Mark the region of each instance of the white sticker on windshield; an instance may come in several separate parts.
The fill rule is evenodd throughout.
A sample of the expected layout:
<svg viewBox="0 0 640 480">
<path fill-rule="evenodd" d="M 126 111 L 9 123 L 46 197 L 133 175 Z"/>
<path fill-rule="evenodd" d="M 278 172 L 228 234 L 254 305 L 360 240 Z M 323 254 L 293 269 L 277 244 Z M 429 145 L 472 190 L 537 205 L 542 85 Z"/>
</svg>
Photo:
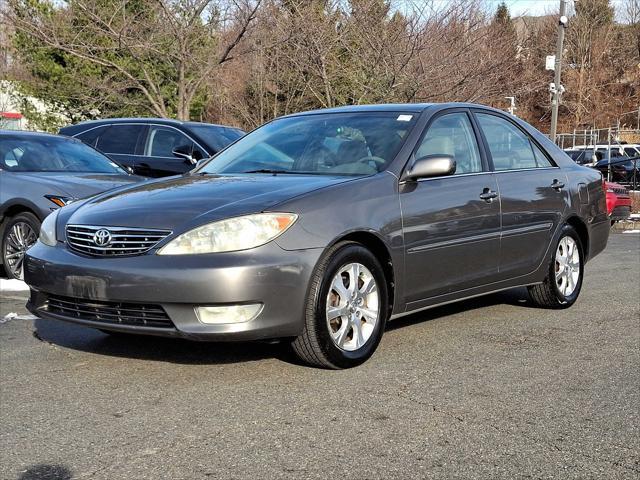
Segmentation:
<svg viewBox="0 0 640 480">
<path fill-rule="evenodd" d="M 411 121 L 411 120 L 413 116 L 411 115 L 402 114 L 397 117 L 397 121 L 402 121 L 406 122 Z"/>
</svg>

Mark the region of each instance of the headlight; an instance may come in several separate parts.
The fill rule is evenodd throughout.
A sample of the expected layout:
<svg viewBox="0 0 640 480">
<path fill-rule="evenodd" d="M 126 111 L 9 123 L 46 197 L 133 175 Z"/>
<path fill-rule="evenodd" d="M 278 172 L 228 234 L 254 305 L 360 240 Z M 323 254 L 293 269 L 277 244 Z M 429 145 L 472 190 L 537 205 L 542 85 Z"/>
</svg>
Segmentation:
<svg viewBox="0 0 640 480">
<path fill-rule="evenodd" d="M 48 215 L 43 222 L 40 229 L 39 241 L 46 245 L 51 246 L 56 246 L 57 242 L 56 233 L 56 228 L 57 218 L 59 210 L 55 210 L 55 211 Z"/>
<path fill-rule="evenodd" d="M 176 255 L 214 253 L 226 252 L 250 249 L 264 244 L 274 239 L 286 231 L 297 219 L 297 215 L 288 213 L 261 213 L 222 220 L 198 227 L 179 236 L 160 249 L 157 254 L 164 255 Z"/>
</svg>

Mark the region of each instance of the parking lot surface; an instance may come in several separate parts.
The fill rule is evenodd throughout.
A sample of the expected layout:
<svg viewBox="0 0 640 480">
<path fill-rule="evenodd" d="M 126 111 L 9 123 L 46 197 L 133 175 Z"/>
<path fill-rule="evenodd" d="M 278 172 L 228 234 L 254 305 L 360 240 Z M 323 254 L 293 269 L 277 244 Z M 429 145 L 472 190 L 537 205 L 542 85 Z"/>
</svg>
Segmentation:
<svg viewBox="0 0 640 480">
<path fill-rule="evenodd" d="M 284 346 L 264 344 L 212 344 L 146 337 L 112 337 L 95 330 L 69 324 L 18 317 L 0 323 L 0 479 L 67 479 L 332 478 L 372 479 L 381 478 L 640 478 L 640 234 L 613 234 L 606 251 L 588 264 L 581 297 L 572 309 L 557 311 L 533 309 L 523 288 L 422 312 L 390 323 L 376 355 L 362 367 L 345 371 L 327 371 L 300 366 Z M 0 321 L 12 312 L 26 316 L 25 293 L 4 292 L 2 297 Z"/>
</svg>

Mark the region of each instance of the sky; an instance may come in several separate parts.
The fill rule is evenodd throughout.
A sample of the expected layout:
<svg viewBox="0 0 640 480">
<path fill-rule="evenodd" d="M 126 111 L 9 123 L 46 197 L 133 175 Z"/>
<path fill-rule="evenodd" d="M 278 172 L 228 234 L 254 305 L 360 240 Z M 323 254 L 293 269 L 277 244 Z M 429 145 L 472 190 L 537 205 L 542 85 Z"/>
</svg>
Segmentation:
<svg viewBox="0 0 640 480">
<path fill-rule="evenodd" d="M 512 17 L 526 15 L 530 15 L 534 16 L 543 15 L 549 13 L 555 13 L 559 11 L 560 0 L 504 0 L 508 7 Z M 502 0 L 486 0 L 487 5 L 491 10 L 495 10 Z M 610 0 L 610 2 L 614 7 L 620 7 L 624 0 Z M 568 10 L 572 10 L 574 1 L 569 0 L 567 3 Z"/>
<path fill-rule="evenodd" d="M 510 12 L 511 16 L 531 15 L 535 16 L 553 12 L 559 10 L 559 0 L 505 0 Z M 490 0 L 486 2 L 495 10 L 502 0 Z"/>
</svg>

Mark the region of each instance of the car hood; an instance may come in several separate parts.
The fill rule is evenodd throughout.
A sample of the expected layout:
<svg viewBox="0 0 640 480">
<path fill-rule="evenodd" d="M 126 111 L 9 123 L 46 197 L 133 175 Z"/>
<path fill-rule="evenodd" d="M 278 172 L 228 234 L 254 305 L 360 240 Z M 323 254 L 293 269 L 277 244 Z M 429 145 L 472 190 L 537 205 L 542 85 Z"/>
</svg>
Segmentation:
<svg viewBox="0 0 640 480">
<path fill-rule="evenodd" d="M 312 175 L 199 175 L 195 174 L 169 178 L 124 188 L 95 197 L 83 203 L 65 221 L 69 224 L 167 229 L 174 232 L 224 218 L 263 211 L 286 200 L 311 191 L 350 180 L 350 177 L 335 177 Z"/>
<path fill-rule="evenodd" d="M 125 184 L 140 182 L 145 177 L 123 174 L 92 173 L 55 172 L 22 172 L 18 174 L 30 183 L 36 183 L 50 188 L 52 194 L 62 194 L 77 199 L 81 199 L 116 188 Z"/>
</svg>

